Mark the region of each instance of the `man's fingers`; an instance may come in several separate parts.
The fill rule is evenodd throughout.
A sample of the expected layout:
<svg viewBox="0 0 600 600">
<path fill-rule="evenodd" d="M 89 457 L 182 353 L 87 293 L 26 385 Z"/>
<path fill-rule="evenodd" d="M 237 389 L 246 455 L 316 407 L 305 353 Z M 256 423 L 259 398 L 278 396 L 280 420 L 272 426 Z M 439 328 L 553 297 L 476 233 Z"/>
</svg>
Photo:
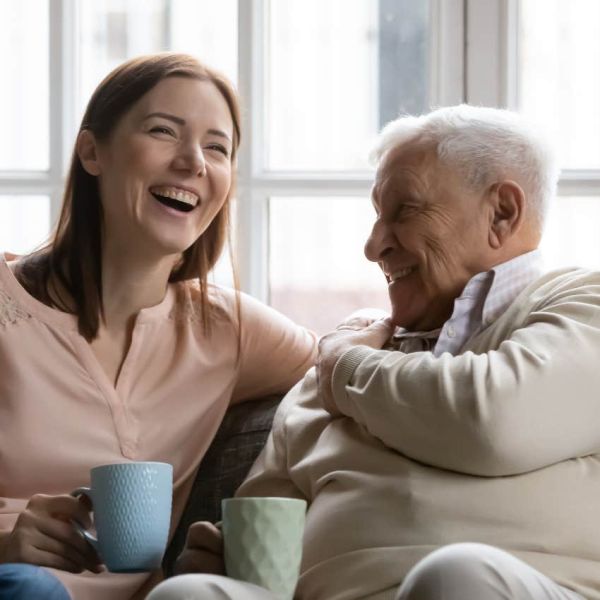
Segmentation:
<svg viewBox="0 0 600 600">
<path fill-rule="evenodd" d="M 369 327 L 362 331 L 363 334 L 369 341 L 368 345 L 381 348 L 390 338 L 395 328 L 390 319 L 386 317 L 385 319 L 381 319 L 372 323 Z"/>
<path fill-rule="evenodd" d="M 375 321 L 388 317 L 388 313 L 380 309 L 369 308 L 365 309 L 361 309 L 354 312 L 343 320 L 336 329 L 352 329 L 359 330 L 369 326 Z"/>
<path fill-rule="evenodd" d="M 225 567 L 223 557 L 205 550 L 190 549 L 186 549 L 179 556 L 174 565 L 174 574 L 178 575 L 188 573 L 206 573 L 218 575 L 225 575 Z"/>
<path fill-rule="evenodd" d="M 195 549 L 205 549 L 215 554 L 223 554 L 223 537 L 221 531 L 212 523 L 205 521 L 201 521 L 192 524 L 188 530 L 186 541 L 186 548 Z"/>
<path fill-rule="evenodd" d="M 221 531 L 212 523 L 204 521 L 193 523 L 188 530 L 185 548 L 175 563 L 174 570 L 175 574 L 192 573 L 200 573 L 225 574 L 223 555 L 223 537 Z"/>
<path fill-rule="evenodd" d="M 369 329 L 376 331 L 380 331 L 385 332 L 389 335 L 394 332 L 395 327 L 389 317 L 385 317 L 387 318 L 377 320 L 373 322 L 369 325 Z"/>
</svg>

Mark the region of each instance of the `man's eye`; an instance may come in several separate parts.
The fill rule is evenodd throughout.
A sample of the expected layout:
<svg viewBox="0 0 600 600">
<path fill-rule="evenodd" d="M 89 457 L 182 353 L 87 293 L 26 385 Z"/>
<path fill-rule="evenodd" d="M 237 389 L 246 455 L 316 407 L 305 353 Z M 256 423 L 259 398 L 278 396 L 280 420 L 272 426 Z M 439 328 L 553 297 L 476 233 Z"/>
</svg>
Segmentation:
<svg viewBox="0 0 600 600">
<path fill-rule="evenodd" d="M 416 211 L 414 206 L 407 204 L 402 204 L 397 209 L 394 216 L 396 220 L 403 220 L 414 215 Z"/>
</svg>

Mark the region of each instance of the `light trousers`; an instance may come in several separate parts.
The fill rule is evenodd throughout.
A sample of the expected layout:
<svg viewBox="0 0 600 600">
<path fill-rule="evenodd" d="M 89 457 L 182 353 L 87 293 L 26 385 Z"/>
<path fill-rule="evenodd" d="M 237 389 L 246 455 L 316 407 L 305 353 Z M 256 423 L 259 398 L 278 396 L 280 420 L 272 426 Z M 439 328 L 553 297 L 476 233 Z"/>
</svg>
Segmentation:
<svg viewBox="0 0 600 600">
<path fill-rule="evenodd" d="M 559 585 L 544 575 L 510 554 L 488 545 L 469 543 L 461 543 L 446 546 L 434 551 L 415 565 L 407 575 L 397 592 L 390 591 L 390 599 L 401 600 L 585 600 L 582 596 Z M 165 581 L 152 591 L 146 600 L 277 600 L 272 593 L 260 587 L 224 577 L 211 575 L 183 575 Z M 347 598 L 359 598 L 349 593 Z"/>
</svg>

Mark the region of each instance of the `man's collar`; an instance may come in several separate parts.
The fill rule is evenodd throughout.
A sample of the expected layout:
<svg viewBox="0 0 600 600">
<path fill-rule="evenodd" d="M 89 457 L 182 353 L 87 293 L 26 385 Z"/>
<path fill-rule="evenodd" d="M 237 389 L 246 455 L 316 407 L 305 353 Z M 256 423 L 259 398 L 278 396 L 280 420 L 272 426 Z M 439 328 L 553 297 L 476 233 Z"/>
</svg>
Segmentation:
<svg viewBox="0 0 600 600">
<path fill-rule="evenodd" d="M 483 327 L 487 327 L 499 317 L 517 297 L 523 289 L 542 274 L 542 261 L 541 252 L 537 249 L 516 257 L 493 267 L 489 271 L 478 273 L 469 280 L 462 293 L 455 301 L 455 309 L 457 302 L 471 298 L 477 299 L 477 304 L 481 309 L 481 323 Z M 414 337 L 436 339 L 440 334 L 442 328 L 435 329 L 430 331 L 409 331 L 397 326 L 392 338 L 396 340 Z"/>
<path fill-rule="evenodd" d="M 489 272 L 491 278 L 490 287 L 484 301 L 482 315 L 482 325 L 487 326 L 497 319 L 526 287 L 542 275 L 542 259 L 541 252 L 537 249 L 515 257 L 510 260 L 495 266 Z"/>
</svg>

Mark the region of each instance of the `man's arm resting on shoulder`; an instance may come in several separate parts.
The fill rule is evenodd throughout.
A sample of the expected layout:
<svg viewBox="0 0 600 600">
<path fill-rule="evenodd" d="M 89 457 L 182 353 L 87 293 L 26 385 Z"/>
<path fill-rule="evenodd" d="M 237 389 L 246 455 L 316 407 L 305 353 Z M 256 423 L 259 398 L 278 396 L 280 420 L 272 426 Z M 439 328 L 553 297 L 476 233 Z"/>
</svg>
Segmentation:
<svg viewBox="0 0 600 600">
<path fill-rule="evenodd" d="M 498 476 L 522 473 L 572 458 L 592 454 L 600 449 L 600 403 L 598 399 L 600 384 L 599 350 L 600 346 L 600 287 L 596 286 L 596 293 L 564 295 L 529 316 L 525 323 L 495 350 L 480 354 L 469 352 L 456 356 L 445 354 L 437 358 L 428 352 L 406 354 L 358 346 L 345 352 L 335 364 L 332 381 L 333 399 L 339 411 L 365 426 L 369 432 L 390 447 L 425 464 L 480 476 Z"/>
</svg>

